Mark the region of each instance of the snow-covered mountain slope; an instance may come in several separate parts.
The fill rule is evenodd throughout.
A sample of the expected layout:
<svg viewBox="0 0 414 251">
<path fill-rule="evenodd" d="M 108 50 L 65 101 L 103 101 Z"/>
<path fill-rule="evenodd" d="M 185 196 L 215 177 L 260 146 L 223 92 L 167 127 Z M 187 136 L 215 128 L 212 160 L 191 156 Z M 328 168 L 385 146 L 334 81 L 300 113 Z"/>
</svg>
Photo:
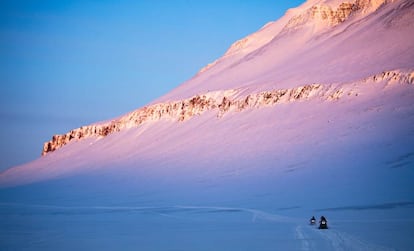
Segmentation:
<svg viewBox="0 0 414 251">
<path fill-rule="evenodd" d="M 157 165 L 157 162 L 174 166 L 182 162 L 188 165 L 194 162 L 194 167 L 220 159 L 227 163 L 228 159 L 237 164 L 243 156 L 249 155 L 254 160 L 260 161 L 264 158 L 274 159 L 290 145 L 294 146 L 300 142 L 306 145 L 310 143 L 331 145 L 324 141 L 338 140 L 336 133 L 347 135 L 351 132 L 372 141 L 393 135 L 383 135 L 381 129 L 375 135 L 376 128 L 387 127 L 389 122 L 374 126 L 371 115 L 376 113 L 379 119 L 385 119 L 401 113 L 401 119 L 392 121 L 402 128 L 390 128 L 388 134 L 405 131 L 410 135 L 414 129 L 411 125 L 414 105 L 414 71 L 391 71 L 378 74 L 355 82 L 330 84 L 316 83 L 289 89 L 270 90 L 254 94 L 245 94 L 243 89 L 195 97 L 182 101 L 152 105 L 138 110 L 110 122 L 81 127 L 63 135 L 54 136 L 53 140 L 45 144 L 44 152 L 45 156 L 31 163 L 10 169 L 1 174 L 0 181 L 2 185 L 27 183 L 73 175 L 90 167 L 113 166 L 150 159 Z M 354 131 L 353 127 L 364 128 L 371 134 L 365 135 L 360 131 Z M 331 124 L 335 120 L 342 122 Z M 324 129 L 332 133 L 323 133 Z M 356 144 L 350 138 L 350 144 Z M 366 119 L 360 114 L 366 114 Z M 295 157 L 289 157 L 295 162 Z M 259 168 L 252 164 L 254 169 Z M 379 103 L 373 102 L 380 99 Z"/>
<path fill-rule="evenodd" d="M 157 120 L 166 117 L 181 121 L 208 110 L 217 109 L 222 113 L 230 109 L 231 102 L 240 103 L 242 99 L 246 99 L 247 105 L 238 104 L 240 110 L 246 107 L 266 105 L 266 100 L 247 100 L 258 98 L 271 92 L 276 92 L 279 97 L 288 92 L 290 94 L 308 88 L 320 87 L 319 82 L 328 85 L 358 81 L 364 78 L 374 77 L 385 72 L 392 73 L 414 69 L 414 49 L 413 42 L 414 26 L 411 21 L 414 14 L 414 2 L 403 0 L 398 1 L 378 0 L 358 0 L 354 2 L 326 1 L 309 1 L 296 9 L 289 10 L 284 17 L 276 22 L 268 24 L 259 31 L 233 44 L 223 57 L 204 68 L 192 79 L 156 102 L 113 121 L 88 126 L 73 130 L 64 135 L 57 135 L 49 142 L 45 143 L 42 155 L 55 150 L 71 141 L 91 136 L 102 137 L 114 132 L 140 125 L 145 122 Z M 238 101 L 233 101 L 236 96 Z"/>
<path fill-rule="evenodd" d="M 290 10 L 282 19 L 267 25 L 258 32 L 239 41 L 230 47 L 229 51 L 206 70 L 157 101 L 172 100 L 186 98 L 211 91 L 232 89 L 242 87 L 248 88 L 252 91 L 283 88 L 290 88 L 308 83 L 318 82 L 331 83 L 353 81 L 380 73 L 385 70 L 391 70 L 403 68 L 413 68 L 413 47 L 412 39 L 414 31 L 412 20 L 414 9 L 412 1 L 367 1 L 342 2 L 338 1 L 310 1 L 297 9 Z"/>
<path fill-rule="evenodd" d="M 407 0 L 360 0 L 344 2 L 337 0 L 310 0 L 297 8 L 289 10 L 280 20 L 267 24 L 259 31 L 233 44 L 225 54 L 176 89 L 148 105 L 112 120 L 81 127 L 62 135 L 56 135 L 43 146 L 42 158 L 0 173 L 0 215 L 0 249 L 63 249 L 184 250 L 356 250 L 412 250 L 414 192 L 412 183 L 414 172 L 414 2 Z M 321 232 L 305 223 L 312 214 L 327 216 L 331 229 Z"/>
<path fill-rule="evenodd" d="M 139 109 L 120 118 L 109 122 L 87 126 L 75 129 L 66 134 L 54 136 L 52 140 L 45 143 L 42 155 L 45 155 L 62 147 L 72 141 L 75 141 L 90 137 L 101 138 L 120 131 L 140 126 L 149 122 L 164 120 L 179 121 L 184 121 L 209 111 L 213 111 L 217 113 L 218 119 L 228 112 L 241 112 L 245 110 L 255 108 L 255 109 L 298 101 L 305 101 L 312 98 L 316 98 L 328 101 L 335 101 L 341 98 L 345 95 L 352 96 L 359 96 L 359 91 L 349 83 L 345 84 L 331 84 L 327 85 L 316 83 L 307 85 L 289 89 L 270 90 L 251 94 L 245 94 L 246 89 L 232 90 L 220 92 L 208 93 L 202 96 L 197 96 L 184 100 L 157 104 Z M 359 84 L 363 84 L 370 81 L 379 82 L 383 81 L 387 82 L 397 82 L 403 84 L 413 84 L 414 80 L 414 72 L 410 71 L 403 72 L 395 71 L 383 72 L 360 81 Z"/>
</svg>

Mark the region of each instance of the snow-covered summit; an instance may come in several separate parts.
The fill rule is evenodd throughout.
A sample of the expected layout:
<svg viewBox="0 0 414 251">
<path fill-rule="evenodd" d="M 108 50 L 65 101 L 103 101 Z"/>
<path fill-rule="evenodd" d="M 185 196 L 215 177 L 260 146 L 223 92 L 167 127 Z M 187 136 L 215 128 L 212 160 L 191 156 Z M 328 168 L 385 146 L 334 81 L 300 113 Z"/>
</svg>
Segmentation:
<svg viewBox="0 0 414 251">
<path fill-rule="evenodd" d="M 223 56 L 205 67 L 191 79 L 155 102 L 184 98 L 214 90 L 233 89 L 242 86 L 248 86 L 252 89 L 259 88 L 270 89 L 292 87 L 296 84 L 307 82 L 336 82 L 344 80 L 350 81 L 372 75 L 384 70 L 390 70 L 413 66 L 412 35 L 414 31 L 412 19 L 414 9 L 412 1 L 406 0 L 373 0 L 343 1 L 334 0 L 330 1 L 309 1 L 298 7 L 290 10 L 279 20 L 269 23 L 258 31 L 234 43 Z"/>
<path fill-rule="evenodd" d="M 263 46 L 276 37 L 302 28 L 305 26 L 313 26 L 313 33 L 319 32 L 324 29 L 334 26 L 346 21 L 350 17 L 361 18 L 366 16 L 375 11 L 382 6 L 388 4 L 393 1 L 387 0 L 364 0 L 346 1 L 338 0 L 312 1 L 310 0 L 299 7 L 288 10 L 282 18 L 274 22 L 268 23 L 260 30 L 244 38 L 239 40 L 232 44 L 223 57 L 228 57 L 237 54 L 247 54 Z M 207 68 L 212 67 L 209 64 Z M 207 70 L 204 67 L 202 71 Z"/>
</svg>

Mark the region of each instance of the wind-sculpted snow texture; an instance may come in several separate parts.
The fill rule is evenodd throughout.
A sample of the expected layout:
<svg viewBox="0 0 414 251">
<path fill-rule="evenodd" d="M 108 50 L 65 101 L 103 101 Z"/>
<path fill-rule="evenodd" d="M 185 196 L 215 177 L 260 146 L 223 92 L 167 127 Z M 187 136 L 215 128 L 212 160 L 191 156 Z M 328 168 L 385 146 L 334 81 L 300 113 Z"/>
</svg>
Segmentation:
<svg viewBox="0 0 414 251">
<path fill-rule="evenodd" d="M 285 250 L 302 251 L 353 250 L 410 251 L 414 249 L 414 188 L 414 2 L 410 0 L 309 0 L 300 6 L 290 10 L 279 20 L 266 24 L 262 29 L 234 43 L 223 56 L 205 67 L 191 79 L 148 105 L 112 120 L 81 127 L 62 135 L 56 135 L 44 145 L 42 156 L 32 162 L 0 172 L 0 250 L 11 250 L 236 250 Z M 327 217 L 329 229 L 321 230 L 307 224 L 312 215 Z"/>
<path fill-rule="evenodd" d="M 353 90 L 350 84 L 323 85 L 315 83 L 294 88 L 268 91 L 242 96 L 243 91 L 233 90 L 225 91 L 217 93 L 208 93 L 204 95 L 198 95 L 187 100 L 152 105 L 138 110 L 128 114 L 116 120 L 107 123 L 85 126 L 72 130 L 66 134 L 53 136 L 52 140 L 44 144 L 42 155 L 56 150 L 62 147 L 71 141 L 91 137 L 104 137 L 116 132 L 138 126 L 146 122 L 167 119 L 179 121 L 184 121 L 207 111 L 212 110 L 217 111 L 217 117 L 221 117 L 226 113 L 230 111 L 242 111 L 246 109 L 257 108 L 298 101 L 303 101 L 315 97 L 330 101 L 339 99 L 343 95 L 358 95 L 357 90 Z M 413 84 L 414 72 L 388 71 L 371 77 L 359 82 L 365 82 L 371 79 L 376 82 L 381 81 L 389 82 L 393 81 L 404 84 Z"/>
</svg>

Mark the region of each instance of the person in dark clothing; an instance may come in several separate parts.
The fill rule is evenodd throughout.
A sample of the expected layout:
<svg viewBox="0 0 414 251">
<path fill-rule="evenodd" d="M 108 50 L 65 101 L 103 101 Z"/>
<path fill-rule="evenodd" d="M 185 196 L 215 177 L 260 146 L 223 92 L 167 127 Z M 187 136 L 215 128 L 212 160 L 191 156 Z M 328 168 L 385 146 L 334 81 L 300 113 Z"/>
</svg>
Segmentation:
<svg viewBox="0 0 414 251">
<path fill-rule="evenodd" d="M 326 218 L 323 216 L 321 216 L 319 223 L 320 223 L 319 228 L 320 229 L 328 229 L 327 222 Z"/>
<path fill-rule="evenodd" d="M 316 220 L 314 216 L 312 216 L 312 218 L 310 220 L 310 224 L 313 225 L 316 223 Z"/>
</svg>

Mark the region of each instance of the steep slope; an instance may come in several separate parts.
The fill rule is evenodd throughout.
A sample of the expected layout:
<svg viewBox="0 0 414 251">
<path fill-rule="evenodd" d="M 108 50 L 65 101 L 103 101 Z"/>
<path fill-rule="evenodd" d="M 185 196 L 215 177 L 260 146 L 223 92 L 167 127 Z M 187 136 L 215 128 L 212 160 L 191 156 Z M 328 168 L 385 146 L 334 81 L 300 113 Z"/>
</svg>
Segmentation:
<svg viewBox="0 0 414 251">
<path fill-rule="evenodd" d="M 252 92 L 265 89 L 290 88 L 308 83 L 319 82 L 331 83 L 356 80 L 377 74 L 382 71 L 413 67 L 413 54 L 412 35 L 414 30 L 412 22 L 413 10 L 413 1 L 357 1 L 340 4 L 340 1 L 314 1 L 318 4 L 309 8 L 309 2 L 297 10 L 291 10 L 281 20 L 266 26 L 261 30 L 266 31 L 274 27 L 272 36 L 259 32 L 245 38 L 244 46 L 238 46 L 239 42 L 232 46 L 223 58 L 219 59 L 209 70 L 199 74 L 156 102 L 181 99 L 210 91 L 231 89 L 243 86 L 250 88 Z M 257 41 L 262 41 L 262 37 L 271 38 L 264 43 L 258 43 L 260 47 L 249 47 Z M 247 51 L 234 48 L 245 46 Z"/>
<path fill-rule="evenodd" d="M 409 114 L 401 121 L 409 123 L 413 106 L 409 104 L 413 97 L 414 71 L 391 71 L 378 74 L 355 82 L 330 84 L 317 83 L 290 89 L 271 90 L 253 94 L 244 94 L 242 89 L 208 96 L 198 96 L 182 101 L 152 105 L 138 110 L 110 122 L 82 127 L 63 135 L 57 135 L 49 142 L 45 143 L 43 154 L 47 156 L 29 164 L 13 168 L 2 173 L 0 177 L 0 184 L 29 183 L 69 175 L 78 172 L 87 165 L 118 165 L 126 161 L 138 161 L 153 156 L 153 162 L 167 157 L 166 163 L 181 161 L 188 157 L 186 152 L 192 152 L 199 146 L 200 150 L 194 152 L 189 161 L 207 161 L 211 158 L 225 158 L 229 155 L 259 154 L 263 151 L 264 156 L 271 157 L 283 147 L 271 142 L 255 142 L 253 135 L 246 137 L 244 130 L 235 133 L 229 132 L 220 136 L 213 136 L 223 130 L 227 131 L 235 126 L 236 121 L 243 121 L 243 126 L 252 130 L 260 137 L 268 137 L 282 142 L 287 145 L 292 139 L 282 137 L 286 131 L 299 130 L 304 132 L 308 135 L 312 134 L 314 120 L 323 123 L 313 137 L 322 141 L 328 140 L 326 136 L 318 135 L 322 129 L 327 129 L 331 126 L 324 124 L 329 121 L 326 115 L 345 121 L 349 119 L 353 123 L 358 123 L 352 111 L 358 112 L 364 109 L 372 109 L 384 112 L 380 107 L 386 105 L 392 107 L 398 99 L 405 102 L 403 107 L 397 106 L 393 108 L 396 112 L 401 109 Z M 288 123 L 278 113 L 280 108 L 288 112 L 301 114 L 303 110 L 297 108 L 309 104 L 316 106 L 311 108 L 316 111 L 325 105 L 331 108 L 324 114 L 316 113 L 304 124 L 297 118 L 293 119 L 291 128 L 278 128 L 278 123 Z M 376 109 L 374 103 L 365 108 L 355 107 L 358 102 L 369 102 L 382 96 L 386 97 Z M 201 131 L 226 142 L 222 145 L 214 140 L 198 134 L 200 119 L 207 126 Z M 242 148 L 235 152 L 225 148 L 231 145 L 238 146 L 241 138 L 246 138 Z M 345 134 L 348 129 L 346 124 L 338 126 L 337 130 Z M 262 117 L 269 109 L 274 110 L 273 118 Z M 345 109 L 349 116 L 339 113 L 336 109 Z M 49 153 L 65 146 L 62 152 Z M 407 128 L 394 129 L 399 130 L 410 129 L 407 123 Z M 258 131 L 263 125 L 266 129 Z M 402 92 L 407 92 L 402 98 Z M 304 136 L 303 141 L 309 140 Z M 79 163 L 73 159 L 80 159 Z"/>
<path fill-rule="evenodd" d="M 283 18 L 267 25 L 257 32 L 231 46 L 227 53 L 215 63 L 204 69 L 193 78 L 170 93 L 149 105 L 113 120 L 82 127 L 61 135 L 54 135 L 52 140 L 44 144 L 42 155 L 49 155 L 31 163 L 4 171 L 0 175 L 0 185 L 22 184 L 73 175 L 92 163 L 113 162 L 108 156 L 115 158 L 115 163 L 132 160 L 138 162 L 151 156 L 155 158 L 172 157 L 167 162 L 180 162 L 186 151 L 177 152 L 184 143 L 179 143 L 177 150 L 169 146 L 182 142 L 192 146 L 207 141 L 198 134 L 198 129 L 190 127 L 196 120 L 205 120 L 206 125 L 218 123 L 223 126 L 223 130 L 231 126 L 227 124 L 228 118 L 239 118 L 253 128 L 263 124 L 269 125 L 259 135 L 272 135 L 273 128 L 267 117 L 260 117 L 264 110 L 287 106 L 291 113 L 302 112 L 297 108 L 304 102 L 320 102 L 333 108 L 337 101 L 345 98 L 357 102 L 361 99 L 370 102 L 362 91 L 369 82 L 378 87 L 370 90 L 368 97 L 387 95 L 388 89 L 380 86 L 396 83 L 399 88 L 410 93 L 412 89 L 414 62 L 414 26 L 412 21 L 414 14 L 414 2 L 405 0 L 391 1 L 386 0 L 366 1 L 357 0 L 353 2 L 327 1 L 308 1 L 298 8 L 289 10 Z M 220 144 L 195 152 L 196 159 L 206 155 L 206 160 L 229 154 Z M 257 143 L 247 141 L 243 145 L 248 149 L 244 154 L 258 153 L 260 148 L 266 156 L 279 149 L 269 142 L 254 150 Z M 240 144 L 239 135 L 222 135 L 226 141 L 225 146 Z M 178 129 L 170 131 L 169 127 L 188 128 L 186 133 L 177 135 Z M 307 124 L 301 124 L 296 130 L 309 131 Z M 388 103 L 393 104 L 398 97 L 390 94 Z M 103 145 L 108 147 L 99 150 L 102 157 L 92 155 Z M 213 135 L 222 129 L 204 129 Z M 135 144 L 128 143 L 132 134 L 136 140 Z M 160 140 L 158 135 L 163 135 L 170 141 Z M 315 116 L 315 120 L 324 120 L 324 117 Z M 107 146 L 110 141 L 118 147 Z M 334 109 L 329 113 L 336 114 Z M 349 120 L 355 119 L 350 115 Z M 216 149 L 221 149 L 219 154 Z"/>
<path fill-rule="evenodd" d="M 413 81 L 414 58 L 413 33 L 414 3 L 406 0 L 390 1 L 385 0 L 367 1 L 358 0 L 354 2 L 326 1 L 308 1 L 298 8 L 289 10 L 283 18 L 267 25 L 257 32 L 232 45 L 226 54 L 215 63 L 204 69 L 193 78 L 162 98 L 147 106 L 110 121 L 95 124 L 72 130 L 66 134 L 53 136 L 52 140 L 44 144 L 42 155 L 46 155 L 71 143 L 62 153 L 5 171 L 0 176 L 0 183 L 5 184 L 32 182 L 69 175 L 90 162 L 100 161 L 91 157 L 90 152 L 96 151 L 97 145 L 111 140 L 105 138 L 112 138 L 117 141 L 118 149 L 110 148 L 101 150 L 104 156 L 113 156 L 112 151 L 116 152 L 120 159 L 134 158 L 138 161 L 147 156 L 140 151 L 153 145 L 155 151 L 163 152 L 162 148 L 171 149 L 167 145 L 192 138 L 188 145 L 197 144 L 199 136 L 197 130 L 191 130 L 182 138 L 175 136 L 175 131 L 169 132 L 172 141 L 159 145 L 151 140 L 159 140 L 153 131 L 159 126 L 167 128 L 171 126 L 187 127 L 195 117 L 209 118 L 205 123 L 215 123 L 215 119 L 226 121 L 226 116 L 236 116 L 246 120 L 267 107 L 291 106 L 291 112 L 297 112 L 295 103 L 300 103 L 315 100 L 333 104 L 341 98 L 361 99 L 361 91 L 368 82 L 385 83 L 398 82 L 401 89 L 411 90 Z M 76 159 L 81 159 L 80 163 L 73 162 L 52 172 L 53 165 L 75 156 L 71 149 L 81 148 L 86 153 L 76 153 Z M 129 133 L 136 130 L 140 131 L 137 137 L 137 148 L 123 142 L 129 142 Z M 268 123 L 267 118 L 251 119 L 252 127 L 257 124 Z M 380 95 L 388 90 L 379 87 L 370 92 Z M 232 142 L 237 146 L 237 137 L 225 136 Z M 274 148 L 270 143 L 266 145 L 265 152 Z M 154 138 L 140 139 L 150 133 Z M 85 143 L 93 146 L 85 149 Z M 181 154 L 172 158 L 181 159 Z M 306 124 L 300 130 L 306 131 Z M 272 134 L 264 130 L 262 134 Z M 207 154 L 215 158 L 215 154 Z M 246 146 L 251 150 L 252 146 Z"/>
<path fill-rule="evenodd" d="M 359 95 L 358 91 L 349 86 L 338 86 L 318 84 L 315 83 L 290 89 L 271 90 L 250 94 L 245 94 L 243 89 L 235 90 L 230 90 L 217 93 L 208 93 L 202 96 L 196 96 L 186 100 L 162 103 L 153 105 L 139 109 L 116 120 L 105 123 L 92 125 L 83 127 L 73 130 L 66 134 L 62 135 L 55 135 L 51 141 L 45 143 L 43 150 L 42 155 L 46 154 L 60 148 L 73 140 L 78 140 L 90 137 L 105 137 L 112 133 L 139 126 L 150 121 L 158 121 L 164 119 L 168 119 L 174 121 L 183 121 L 204 113 L 208 111 L 217 111 L 217 117 L 221 117 L 226 113 L 230 111 L 236 111 L 240 112 L 252 108 L 261 108 L 266 106 L 305 100 L 314 97 L 332 101 L 340 98 L 344 95 Z M 414 81 L 414 72 L 410 71 L 406 72 L 391 71 L 378 74 L 364 80 L 362 82 L 371 79 L 375 81 L 396 81 L 405 84 L 412 84 Z"/>
</svg>

